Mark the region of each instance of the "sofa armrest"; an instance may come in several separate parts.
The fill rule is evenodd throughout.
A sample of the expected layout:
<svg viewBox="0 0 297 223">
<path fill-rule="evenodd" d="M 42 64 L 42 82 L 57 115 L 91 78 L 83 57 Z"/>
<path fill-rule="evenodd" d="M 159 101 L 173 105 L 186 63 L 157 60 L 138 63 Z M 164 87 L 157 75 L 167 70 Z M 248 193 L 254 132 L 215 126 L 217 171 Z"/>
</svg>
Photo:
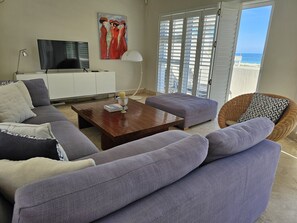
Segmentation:
<svg viewBox="0 0 297 223">
<path fill-rule="evenodd" d="M 86 159 L 90 158 L 94 159 L 94 160 L 97 165 L 107 163 L 116 160 L 137 155 L 140 154 L 153 151 L 161 148 L 190 136 L 191 135 L 183 131 L 177 130 L 173 130 L 171 131 L 167 131 L 163 132 L 137 140 L 117 146 L 111 149 L 94 154 L 81 158 L 79 159 Z"/>
<path fill-rule="evenodd" d="M 45 218 L 47 222 L 91 222 L 117 210 L 157 190 L 178 180 L 196 168 L 202 163 L 206 156 L 208 148 L 208 140 L 198 135 L 193 135 L 158 150 L 122 159 L 116 161 L 51 178 L 25 186 L 17 190 L 15 197 L 15 202 L 13 222 L 31 222 L 29 223 L 42 222 Z"/>
</svg>

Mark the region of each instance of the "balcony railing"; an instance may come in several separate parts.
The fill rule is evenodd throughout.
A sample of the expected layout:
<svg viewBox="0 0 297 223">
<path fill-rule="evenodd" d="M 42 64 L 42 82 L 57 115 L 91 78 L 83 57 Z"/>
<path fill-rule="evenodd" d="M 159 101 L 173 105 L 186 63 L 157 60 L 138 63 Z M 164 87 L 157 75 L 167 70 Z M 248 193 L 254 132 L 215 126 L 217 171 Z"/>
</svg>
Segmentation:
<svg viewBox="0 0 297 223">
<path fill-rule="evenodd" d="M 260 69 L 260 65 L 247 64 L 243 64 L 241 63 L 237 64 L 235 63 L 233 70 L 232 77 L 229 94 L 229 99 L 233 98 L 239 95 L 247 93 L 252 93 L 256 91 Z"/>
</svg>

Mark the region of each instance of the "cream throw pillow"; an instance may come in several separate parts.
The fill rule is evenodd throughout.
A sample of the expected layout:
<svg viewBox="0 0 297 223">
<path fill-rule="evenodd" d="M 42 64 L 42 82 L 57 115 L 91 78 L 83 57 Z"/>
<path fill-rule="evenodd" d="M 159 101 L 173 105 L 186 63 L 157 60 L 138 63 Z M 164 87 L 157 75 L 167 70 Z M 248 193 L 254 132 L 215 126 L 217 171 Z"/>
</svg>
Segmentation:
<svg viewBox="0 0 297 223">
<path fill-rule="evenodd" d="M 33 113 L 23 97 L 20 91 L 16 85 L 12 84 L 8 84 L 10 85 L 1 86 L 0 89 L 0 122 L 22 122 L 27 119 L 35 116 L 37 115 Z"/>
<path fill-rule="evenodd" d="M 20 161 L 0 160 L 0 191 L 9 201 L 14 202 L 14 195 L 17 189 L 25 185 L 41 180 L 54 176 L 94 166 L 96 165 L 93 159 L 89 159 L 76 161 L 71 161 L 67 162 L 54 160 L 40 157 L 36 157 L 25 161 Z"/>
<path fill-rule="evenodd" d="M 23 82 L 24 81 L 19 81 L 15 83 L 12 83 L 17 86 L 26 102 L 30 108 L 31 109 L 35 108 L 34 107 L 32 103 L 31 97 L 29 92 L 26 86 Z"/>
<path fill-rule="evenodd" d="M 5 123 L 0 123 L 0 129 L 6 130 L 9 132 L 22 135 L 29 136 L 33 136 L 39 139 L 53 139 L 57 140 L 57 151 L 59 155 L 60 159 L 60 160 L 67 161 L 69 160 L 65 151 L 61 145 L 55 137 L 51 130 L 51 124 L 49 123 L 39 124 L 41 125 L 31 124 L 16 123 L 10 122 L 3 122 Z"/>
<path fill-rule="evenodd" d="M 7 131 L 23 135 L 36 136 L 34 137 L 46 139 L 47 138 L 53 138 L 52 132 L 51 131 L 51 127 L 50 123 L 46 123 L 38 125 L 32 124 L 15 123 L 11 122 L 3 122 L 5 123 L 0 123 L 0 129 L 7 130 Z"/>
</svg>

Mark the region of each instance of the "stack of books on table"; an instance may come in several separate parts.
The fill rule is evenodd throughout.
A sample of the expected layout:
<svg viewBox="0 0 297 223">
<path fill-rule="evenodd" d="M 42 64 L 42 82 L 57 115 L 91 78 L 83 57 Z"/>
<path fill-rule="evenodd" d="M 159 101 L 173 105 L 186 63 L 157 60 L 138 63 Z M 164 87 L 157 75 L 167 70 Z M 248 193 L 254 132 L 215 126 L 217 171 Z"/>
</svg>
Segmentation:
<svg viewBox="0 0 297 223">
<path fill-rule="evenodd" d="M 122 106 L 119 104 L 111 104 L 107 105 L 104 105 L 104 109 L 108 111 L 108 112 L 112 112 L 121 111 L 122 110 Z"/>
</svg>

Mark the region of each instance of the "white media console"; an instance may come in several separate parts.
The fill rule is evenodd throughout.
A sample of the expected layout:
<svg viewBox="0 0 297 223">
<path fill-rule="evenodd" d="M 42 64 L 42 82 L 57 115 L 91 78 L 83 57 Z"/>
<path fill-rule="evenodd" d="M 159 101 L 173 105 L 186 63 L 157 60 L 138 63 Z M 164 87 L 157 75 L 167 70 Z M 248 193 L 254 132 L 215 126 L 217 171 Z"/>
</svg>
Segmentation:
<svg viewBox="0 0 297 223">
<path fill-rule="evenodd" d="M 51 100 L 60 99 L 70 98 L 84 96 L 92 96 L 100 94 L 112 93 L 116 92 L 115 81 L 115 72 L 83 72 L 81 73 L 40 73 L 34 73 L 20 74 L 16 75 L 16 80 L 25 80 L 41 78 L 43 79 L 49 91 L 49 95 Z"/>
</svg>

